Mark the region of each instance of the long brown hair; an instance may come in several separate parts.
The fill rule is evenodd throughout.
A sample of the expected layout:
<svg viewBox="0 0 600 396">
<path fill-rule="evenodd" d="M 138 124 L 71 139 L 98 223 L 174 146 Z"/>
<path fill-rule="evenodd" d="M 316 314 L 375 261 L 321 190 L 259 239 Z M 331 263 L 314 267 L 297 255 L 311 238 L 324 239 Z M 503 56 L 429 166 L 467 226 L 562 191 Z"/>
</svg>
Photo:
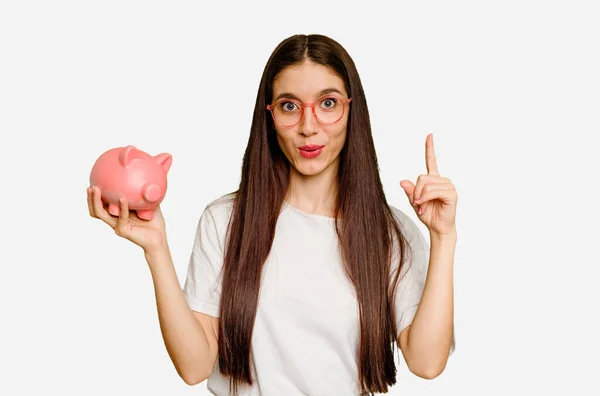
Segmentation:
<svg viewBox="0 0 600 396">
<path fill-rule="evenodd" d="M 290 165 L 278 144 L 272 118 L 265 106 L 271 102 L 274 78 L 286 67 L 299 64 L 307 60 L 330 67 L 343 79 L 347 92 L 352 99 L 347 126 L 346 142 L 340 154 L 338 195 L 336 199 L 336 229 L 346 273 L 355 287 L 360 316 L 359 381 L 363 393 L 387 392 L 387 387 L 396 383 L 396 371 L 392 348 L 396 340 L 396 333 L 393 299 L 400 270 L 395 277 L 391 275 L 390 266 L 394 241 L 401 241 L 398 245 L 401 259 L 404 251 L 405 240 L 387 203 L 380 178 L 366 101 L 361 82 L 353 60 L 342 46 L 331 38 L 321 35 L 294 35 L 281 42 L 272 53 L 264 69 L 257 95 L 249 139 L 243 159 L 240 185 L 235 194 L 223 265 L 218 356 L 220 372 L 229 378 L 235 394 L 240 383 L 253 384 L 250 366 L 251 343 L 261 281 L 262 269 L 272 246 L 277 220 L 288 188 Z"/>
</svg>

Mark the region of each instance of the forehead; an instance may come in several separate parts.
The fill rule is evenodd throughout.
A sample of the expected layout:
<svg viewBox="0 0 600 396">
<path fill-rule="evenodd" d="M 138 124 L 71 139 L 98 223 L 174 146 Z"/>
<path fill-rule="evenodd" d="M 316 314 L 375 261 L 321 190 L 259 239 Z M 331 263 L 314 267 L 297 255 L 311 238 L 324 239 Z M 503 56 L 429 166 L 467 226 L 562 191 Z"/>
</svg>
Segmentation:
<svg viewBox="0 0 600 396">
<path fill-rule="evenodd" d="M 335 88 L 345 95 L 347 94 L 344 82 L 331 68 L 310 62 L 306 62 L 300 65 L 288 67 L 284 69 L 278 74 L 273 83 L 273 98 L 283 93 L 290 93 L 304 100 L 308 100 L 313 99 L 321 90 L 329 88 Z"/>
</svg>

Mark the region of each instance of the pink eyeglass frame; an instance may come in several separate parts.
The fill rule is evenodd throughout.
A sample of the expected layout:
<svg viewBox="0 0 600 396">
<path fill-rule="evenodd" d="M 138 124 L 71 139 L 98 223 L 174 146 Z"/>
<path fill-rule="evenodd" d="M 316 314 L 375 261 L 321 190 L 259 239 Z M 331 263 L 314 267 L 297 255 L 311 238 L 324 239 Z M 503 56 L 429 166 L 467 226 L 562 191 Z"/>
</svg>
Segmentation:
<svg viewBox="0 0 600 396">
<path fill-rule="evenodd" d="M 291 127 L 296 125 L 301 122 L 304 116 L 304 111 L 306 107 L 310 107 L 315 118 L 319 123 L 326 125 L 331 125 L 337 123 L 344 116 L 345 112 L 346 105 L 352 101 L 352 98 L 344 99 L 336 95 L 327 94 L 320 97 L 314 102 L 310 103 L 306 103 L 296 100 L 288 98 L 283 98 L 272 104 L 265 106 L 271 113 L 273 120 L 278 124 L 284 127 Z M 324 122 L 320 120 L 316 113 L 315 109 L 315 105 L 322 100 L 327 98 L 334 98 L 340 101 L 344 105 L 343 107 L 341 116 L 335 121 L 331 122 Z M 293 124 L 289 125 L 283 124 L 277 120 L 273 112 L 273 108 L 282 102 L 291 102 L 296 104 L 302 109 L 302 113 L 299 121 Z"/>
</svg>

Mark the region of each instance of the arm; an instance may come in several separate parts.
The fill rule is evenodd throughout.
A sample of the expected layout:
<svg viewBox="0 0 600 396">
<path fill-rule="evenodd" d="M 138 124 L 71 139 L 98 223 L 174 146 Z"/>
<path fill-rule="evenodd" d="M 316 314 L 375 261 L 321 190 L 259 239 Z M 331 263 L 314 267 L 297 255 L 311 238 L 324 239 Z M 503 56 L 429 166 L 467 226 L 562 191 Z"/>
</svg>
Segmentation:
<svg viewBox="0 0 600 396">
<path fill-rule="evenodd" d="M 412 323 L 401 332 L 398 341 L 409 369 L 417 376 L 431 380 L 443 372 L 447 362 L 453 334 L 454 303 L 453 298 L 453 273 L 454 255 L 457 237 L 455 232 L 445 235 L 431 233 L 431 243 L 429 265 L 427 276 L 421 300 Z"/>
<path fill-rule="evenodd" d="M 180 286 L 168 247 L 165 247 L 155 252 L 145 254 L 151 271 L 154 286 L 160 326 L 164 342 L 169 355 L 180 377 L 190 386 L 204 381 L 211 373 L 217 358 L 217 337 L 218 319 L 204 314 L 193 312 L 187 302 Z"/>
</svg>

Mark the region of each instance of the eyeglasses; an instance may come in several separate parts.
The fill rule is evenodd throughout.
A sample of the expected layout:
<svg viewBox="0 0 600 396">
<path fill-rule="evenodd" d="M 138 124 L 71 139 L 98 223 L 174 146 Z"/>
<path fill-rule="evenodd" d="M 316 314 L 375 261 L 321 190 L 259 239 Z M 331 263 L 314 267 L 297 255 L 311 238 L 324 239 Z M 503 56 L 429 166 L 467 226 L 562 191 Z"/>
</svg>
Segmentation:
<svg viewBox="0 0 600 396">
<path fill-rule="evenodd" d="M 351 102 L 351 98 L 345 99 L 337 95 L 328 94 L 319 98 L 318 100 L 312 103 L 305 103 L 295 100 L 287 98 L 282 99 L 270 105 L 267 105 L 267 108 L 271 113 L 275 122 L 284 127 L 290 127 L 299 123 L 302 119 L 304 115 L 304 111 L 305 107 L 311 107 L 314 116 L 320 123 L 328 125 L 336 123 L 343 117 L 345 110 L 345 105 Z M 316 107 L 317 103 L 320 106 Z"/>
</svg>

